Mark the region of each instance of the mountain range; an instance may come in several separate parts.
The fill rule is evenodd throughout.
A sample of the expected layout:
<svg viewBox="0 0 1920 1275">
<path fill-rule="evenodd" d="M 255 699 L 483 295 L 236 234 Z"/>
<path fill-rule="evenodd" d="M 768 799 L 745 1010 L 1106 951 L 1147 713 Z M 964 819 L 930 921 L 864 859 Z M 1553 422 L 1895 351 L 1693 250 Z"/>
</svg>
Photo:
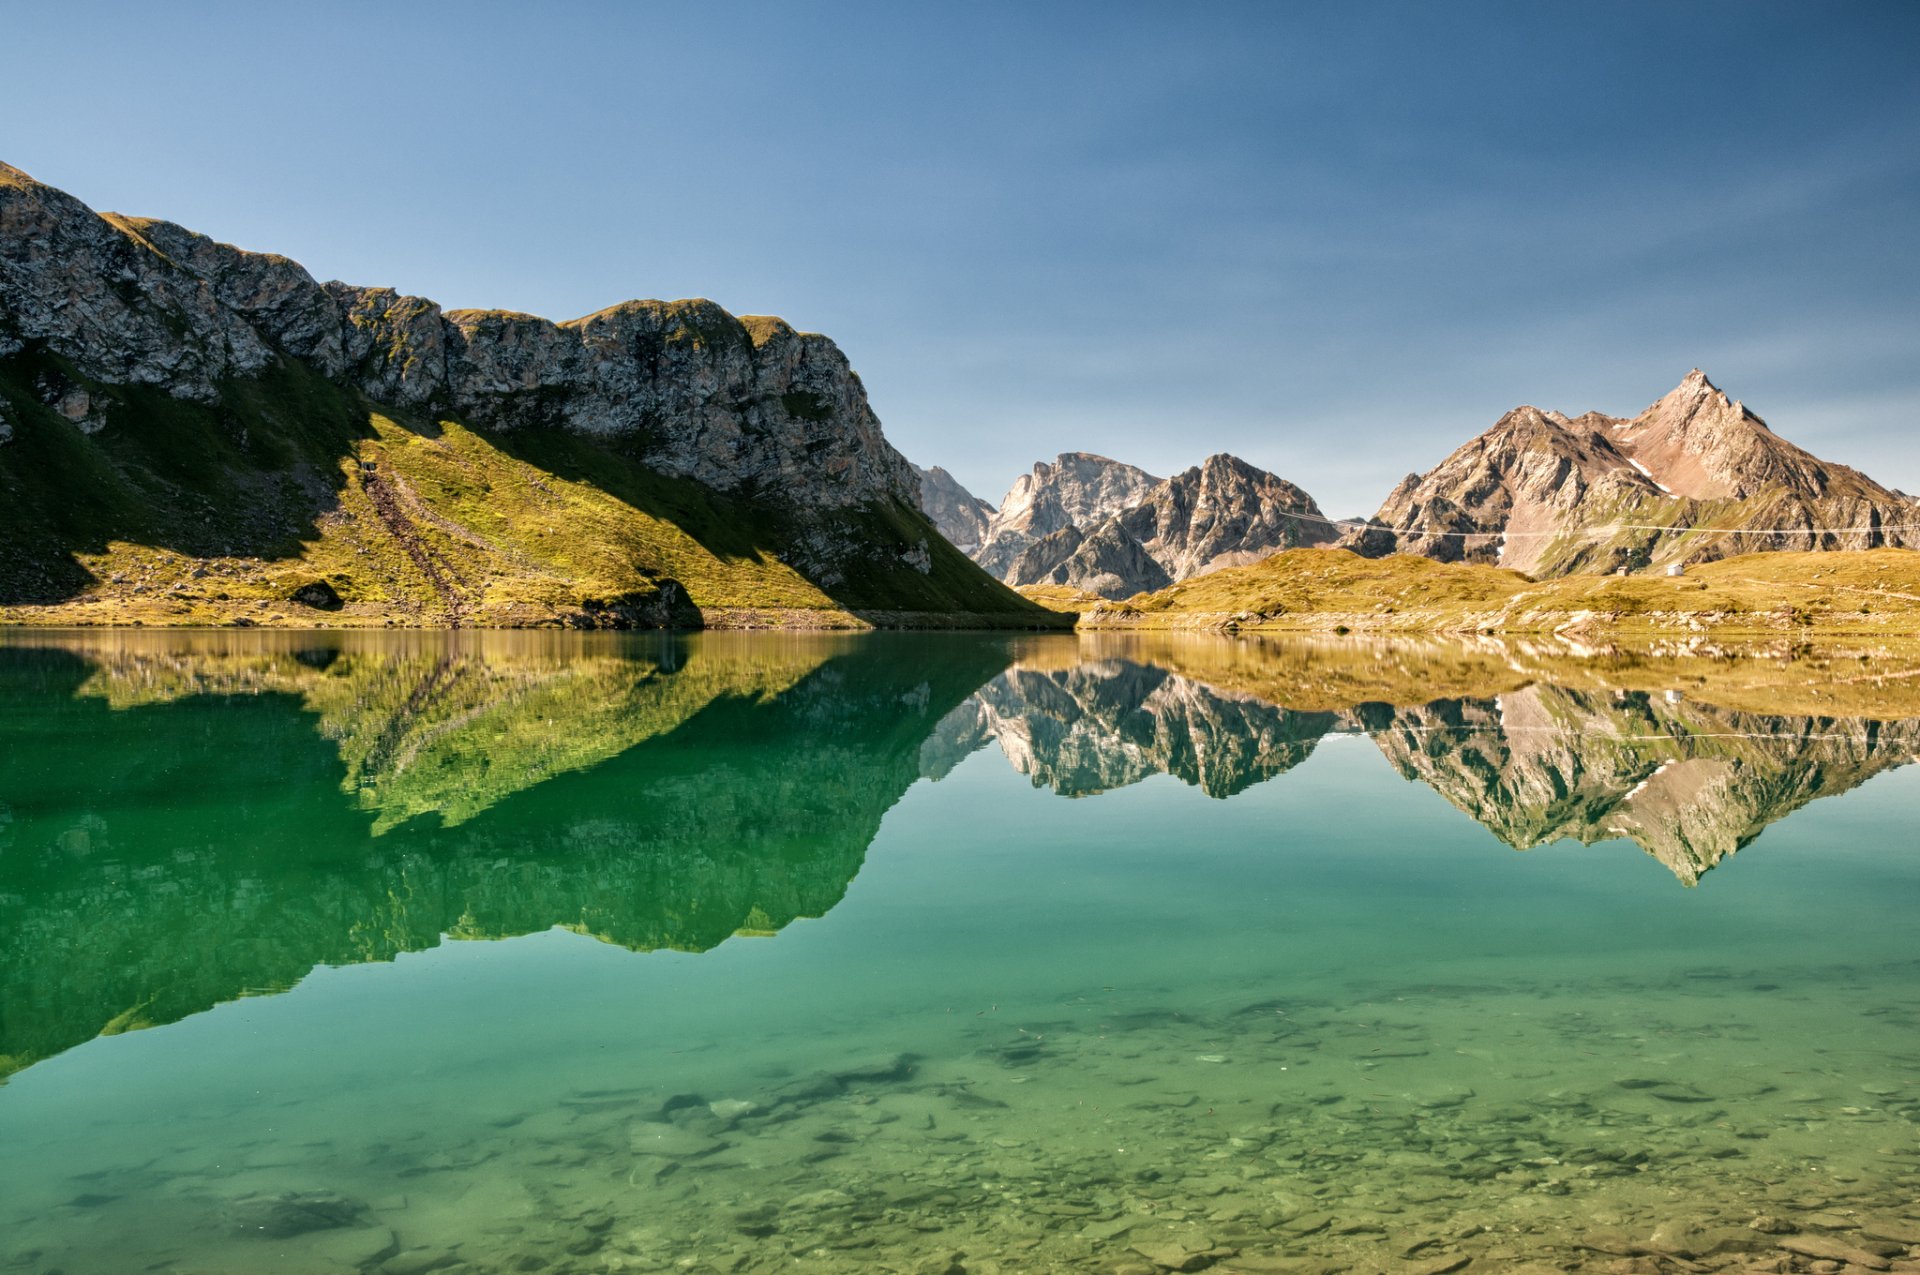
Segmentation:
<svg viewBox="0 0 1920 1275">
<path fill-rule="evenodd" d="M 1675 389 L 1629 420 L 1590 412 L 1575 418 L 1529 406 L 1518 407 L 1424 475 L 1407 475 L 1366 527 L 1349 535 L 1349 546 L 1370 556 L 1412 551 L 1449 561 L 1482 561 L 1538 575 L 1604 573 L 1760 551 L 1920 547 L 1920 506 L 1849 467 L 1822 460 L 1777 435 L 1759 416 L 1726 395 L 1695 368 Z"/>
<path fill-rule="evenodd" d="M 0 164 L 0 543 L 0 605 L 27 608 L 22 618 L 157 622 L 356 623 L 614 625 L 885 622 L 918 613 L 1032 623 L 1046 617 L 957 552 L 920 513 L 921 480 L 884 436 L 859 378 L 833 341 L 767 316 L 736 317 L 709 301 L 627 301 L 565 324 L 509 311 L 454 310 L 386 288 L 319 282 L 288 257 L 240 250 L 166 221 L 95 212 L 73 197 Z"/>
<path fill-rule="evenodd" d="M 833 341 L 768 316 L 735 316 L 708 300 L 627 301 L 567 323 L 501 310 L 450 310 L 392 289 L 318 281 L 290 258 L 235 248 L 166 221 L 106 213 L 0 164 L 0 558 L 0 617 L 30 623 L 685 626 L 1054 625 L 1071 622 L 1012 590 L 1124 599 L 1293 549 L 1339 546 L 1367 558 L 1400 553 L 1513 568 L 1532 577 L 1636 571 L 1760 550 L 1920 547 L 1920 503 L 1789 442 L 1698 372 L 1632 419 L 1518 407 L 1425 473 L 1407 475 L 1370 520 L 1334 523 L 1295 482 L 1224 454 L 1166 478 L 1091 452 L 1068 452 L 1020 477 L 995 509 L 939 468 L 914 466 L 887 441 L 860 379 Z"/>
<path fill-rule="evenodd" d="M 1370 520 L 1333 523 L 1303 489 L 1235 457 L 1218 454 L 1173 479 L 1160 480 L 1128 464 L 1088 453 L 1068 453 L 1021 476 L 981 529 L 983 503 L 949 480 L 942 499 L 968 509 L 967 550 L 991 573 L 1014 586 L 1052 585 L 1117 600 L 1297 547 L 1336 545 L 1368 558 L 1397 553 L 1502 566 L 1537 577 L 1640 570 L 1758 551 L 1920 547 L 1920 503 L 1848 467 L 1823 460 L 1777 435 L 1762 419 L 1693 370 L 1676 388 L 1632 419 L 1518 407 L 1425 473 L 1408 474 Z"/>
</svg>

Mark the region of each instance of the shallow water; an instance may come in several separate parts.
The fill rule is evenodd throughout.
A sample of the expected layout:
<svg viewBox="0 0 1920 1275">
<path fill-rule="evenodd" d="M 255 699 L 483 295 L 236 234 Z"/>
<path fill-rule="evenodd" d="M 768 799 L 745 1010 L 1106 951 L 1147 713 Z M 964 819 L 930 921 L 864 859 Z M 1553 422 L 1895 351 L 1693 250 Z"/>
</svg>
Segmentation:
<svg viewBox="0 0 1920 1275">
<path fill-rule="evenodd" d="M 1920 716 L 1905 682 L 1809 662 L 1566 659 L 1510 650 L 1041 638 L 723 636 L 17 635 L 0 647 L 0 1161 L 0 1267 L 27 1271 L 1214 1270 L 1806 1269 L 1827 1250 L 1885 1264 L 1920 1246 L 1920 943 L 1917 938 Z"/>
</svg>

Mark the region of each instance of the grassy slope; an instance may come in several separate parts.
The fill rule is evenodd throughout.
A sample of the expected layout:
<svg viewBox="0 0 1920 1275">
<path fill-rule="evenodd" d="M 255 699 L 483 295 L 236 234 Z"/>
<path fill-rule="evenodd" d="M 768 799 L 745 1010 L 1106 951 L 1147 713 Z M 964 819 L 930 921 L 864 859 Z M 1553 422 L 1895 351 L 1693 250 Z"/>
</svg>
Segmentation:
<svg viewBox="0 0 1920 1275">
<path fill-rule="evenodd" d="M 1874 638 L 1920 638 L 1920 552 L 1890 549 L 1836 553 L 1759 553 L 1703 564 L 1683 576 L 1570 576 L 1535 582 L 1522 574 L 1488 566 L 1445 564 L 1407 554 L 1367 560 L 1338 549 L 1291 550 L 1245 567 L 1228 569 L 1086 612 L 1081 622 L 1087 627 L 1234 627 L 1245 629 L 1543 632 L 1569 628 L 1626 635 L 1709 632 L 1731 636 L 1847 635 Z"/>
<path fill-rule="evenodd" d="M 0 619 L 31 623 L 262 624 L 534 624 L 622 615 L 629 622 L 848 625 L 960 613 L 1034 625 L 1059 622 L 990 578 L 909 509 L 872 507 L 828 516 L 824 533 L 863 548 L 840 578 L 798 570 L 781 551 L 809 532 L 752 503 L 650 470 L 618 443 L 538 429 L 500 435 L 383 412 L 290 361 L 259 380 L 232 385 L 218 407 L 182 403 L 155 392 L 92 386 L 54 357 L 25 355 L 0 363 L 0 392 L 16 437 L 0 453 Z M 91 438 L 41 402 L 45 384 L 89 389 L 110 423 Z M 289 600 L 298 588 L 325 581 L 344 602 L 338 611 L 316 610 Z M 924 574 L 901 558 L 924 540 L 932 564 Z"/>
</svg>

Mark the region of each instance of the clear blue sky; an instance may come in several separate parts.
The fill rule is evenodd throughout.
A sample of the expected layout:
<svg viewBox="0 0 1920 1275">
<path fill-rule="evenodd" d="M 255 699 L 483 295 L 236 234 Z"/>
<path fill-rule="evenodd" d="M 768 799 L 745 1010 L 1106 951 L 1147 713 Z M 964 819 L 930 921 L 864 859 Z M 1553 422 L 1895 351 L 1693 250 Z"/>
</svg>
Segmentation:
<svg viewBox="0 0 1920 1275">
<path fill-rule="evenodd" d="M 1227 449 L 1303 484 L 1334 514 L 1370 512 L 1402 473 L 1427 467 L 1514 404 L 1636 412 L 1697 364 L 1791 438 L 1912 491 L 1920 479 L 1920 3 L 945 4 L 18 4 L 4 18 L 0 157 L 100 208 L 170 218 L 225 240 L 295 256 L 320 277 L 396 286 L 443 302 L 572 317 L 627 297 L 708 296 L 738 313 L 775 313 L 836 338 L 851 356 L 895 444 L 994 500 L 1030 462 L 1068 448 L 1102 451 L 1165 474 Z"/>
</svg>

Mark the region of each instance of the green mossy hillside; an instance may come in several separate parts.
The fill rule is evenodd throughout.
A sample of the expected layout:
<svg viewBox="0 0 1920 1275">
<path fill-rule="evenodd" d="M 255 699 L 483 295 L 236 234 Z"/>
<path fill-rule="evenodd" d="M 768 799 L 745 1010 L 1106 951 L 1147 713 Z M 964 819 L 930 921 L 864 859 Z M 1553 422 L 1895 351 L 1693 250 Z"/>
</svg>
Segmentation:
<svg viewBox="0 0 1920 1275">
<path fill-rule="evenodd" d="M 227 385 L 217 405 L 180 402 L 154 390 L 96 385 L 44 351 L 0 361 L 0 400 L 11 436 L 0 449 L 0 619 L 23 623 L 527 625 L 644 626 L 721 624 L 827 626 L 945 622 L 1059 624 L 1058 618 L 1001 586 L 944 540 L 918 512 L 894 503 L 799 517 L 648 468 L 634 440 L 591 438 L 551 428 L 481 431 L 453 419 L 419 419 L 372 404 L 288 359 L 260 378 Z"/>
</svg>

